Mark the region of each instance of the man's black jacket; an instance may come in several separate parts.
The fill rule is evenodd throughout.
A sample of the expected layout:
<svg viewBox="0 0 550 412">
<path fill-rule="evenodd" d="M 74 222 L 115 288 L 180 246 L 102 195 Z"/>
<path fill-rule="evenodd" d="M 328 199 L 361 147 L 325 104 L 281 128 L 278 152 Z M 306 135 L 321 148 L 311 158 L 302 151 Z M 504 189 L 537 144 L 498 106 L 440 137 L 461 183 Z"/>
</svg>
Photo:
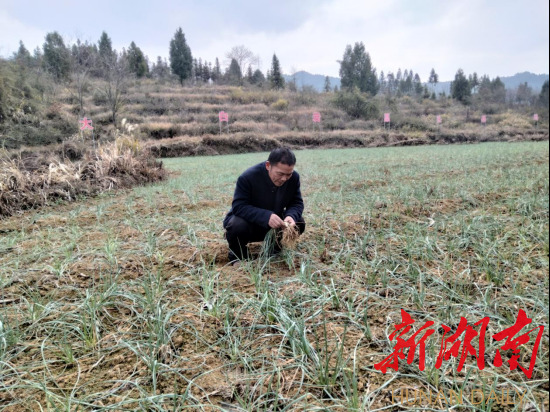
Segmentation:
<svg viewBox="0 0 550 412">
<path fill-rule="evenodd" d="M 263 227 L 269 227 L 269 218 L 273 212 L 283 219 L 287 216 L 292 217 L 296 223 L 302 221 L 302 215 L 304 207 L 303 201 L 300 190 L 300 178 L 298 173 L 294 171 L 291 177 L 280 187 L 275 186 L 271 180 L 266 169 L 266 163 L 263 162 L 248 169 L 238 178 L 232 204 L 232 208 L 225 217 L 223 226 L 225 227 L 233 214 L 246 220 Z"/>
</svg>

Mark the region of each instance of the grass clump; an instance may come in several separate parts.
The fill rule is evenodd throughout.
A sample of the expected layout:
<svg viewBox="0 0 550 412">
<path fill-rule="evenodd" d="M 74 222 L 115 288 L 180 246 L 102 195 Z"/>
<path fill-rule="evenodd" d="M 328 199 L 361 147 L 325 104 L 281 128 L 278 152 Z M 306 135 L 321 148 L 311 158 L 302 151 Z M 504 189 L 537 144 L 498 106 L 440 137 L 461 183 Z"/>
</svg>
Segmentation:
<svg viewBox="0 0 550 412">
<path fill-rule="evenodd" d="M 96 150 L 87 150 L 74 156 L 81 159 L 73 161 L 56 153 L 42 153 L 12 159 L 6 152 L 0 154 L 0 216 L 9 216 L 23 210 L 50 203 L 57 200 L 74 201 L 79 195 L 92 195 L 103 191 L 162 180 L 166 175 L 161 163 L 141 148 L 138 142 L 126 136 L 122 136 L 113 142 L 101 146 Z"/>
</svg>

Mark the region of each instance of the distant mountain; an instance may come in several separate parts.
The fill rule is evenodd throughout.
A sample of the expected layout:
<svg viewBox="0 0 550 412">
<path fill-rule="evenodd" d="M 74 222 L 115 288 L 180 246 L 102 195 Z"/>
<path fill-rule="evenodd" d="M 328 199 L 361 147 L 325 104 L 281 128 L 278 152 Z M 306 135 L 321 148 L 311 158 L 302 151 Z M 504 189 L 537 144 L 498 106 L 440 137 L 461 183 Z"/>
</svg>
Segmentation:
<svg viewBox="0 0 550 412">
<path fill-rule="evenodd" d="M 298 90 L 300 90 L 305 86 L 313 87 L 316 90 L 320 92 L 324 90 L 325 82 L 325 75 L 315 74 L 311 74 L 307 72 L 303 71 L 299 71 L 292 75 L 283 75 L 287 83 L 295 80 L 296 84 Z M 336 86 L 340 89 L 340 78 L 334 77 L 329 77 L 330 81 L 332 90 Z"/>
<path fill-rule="evenodd" d="M 534 93 L 540 93 L 542 86 L 545 81 L 549 80 L 549 74 L 536 74 L 528 72 L 524 72 L 522 73 L 518 73 L 512 76 L 500 77 L 500 79 L 508 90 L 513 90 L 517 88 L 520 84 L 527 83 L 532 89 Z M 435 92 L 438 94 L 444 91 L 448 96 L 450 93 L 450 89 L 451 81 L 447 81 L 445 82 L 441 82 L 436 85 Z M 491 78 L 492 81 L 495 78 Z"/>
<path fill-rule="evenodd" d="M 532 88 L 534 93 L 538 93 L 541 91 L 543 83 L 549 79 L 549 74 L 536 74 L 528 72 L 524 72 L 522 73 L 518 73 L 512 76 L 504 77 L 500 77 L 506 88 L 512 90 L 516 89 L 521 84 L 526 83 Z M 325 80 L 326 76 L 318 74 L 311 74 L 304 71 L 300 71 L 292 75 L 283 75 L 287 83 L 295 79 L 298 90 L 300 90 L 305 86 L 311 87 L 320 92 L 324 90 Z M 436 85 L 435 92 L 438 94 L 444 91 L 448 95 L 450 92 L 450 87 L 451 81 L 444 82 L 441 82 Z M 331 84 L 331 88 L 337 87 L 340 88 L 340 78 L 329 76 Z"/>
</svg>

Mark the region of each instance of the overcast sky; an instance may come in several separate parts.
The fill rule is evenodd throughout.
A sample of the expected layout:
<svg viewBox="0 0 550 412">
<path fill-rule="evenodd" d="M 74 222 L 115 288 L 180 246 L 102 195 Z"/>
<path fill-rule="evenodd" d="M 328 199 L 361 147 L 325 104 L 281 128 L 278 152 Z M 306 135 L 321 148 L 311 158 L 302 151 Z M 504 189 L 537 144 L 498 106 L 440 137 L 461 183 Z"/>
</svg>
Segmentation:
<svg viewBox="0 0 550 412">
<path fill-rule="evenodd" d="M 438 73 L 440 81 L 452 80 L 460 67 L 467 75 L 476 72 L 480 75 L 509 76 L 525 71 L 549 74 L 549 8 L 547 0 L 274 0 L 153 0 L 93 0 L 89 1 L 63 0 L 0 0 L 0 56 L 7 57 L 17 50 L 20 39 L 30 51 L 43 44 L 46 33 L 57 30 L 69 44 L 77 39 L 96 43 L 105 30 L 112 40 L 114 48 L 120 50 L 134 41 L 153 62 L 159 56 L 168 57 L 169 43 L 178 27 L 182 28 L 194 57 L 213 62 L 217 56 L 223 66 L 227 52 L 234 46 L 244 45 L 260 57 L 262 71 L 269 69 L 273 54 L 277 54 L 285 74 L 303 70 L 313 73 L 338 77 L 339 67 L 346 45 L 362 41 L 378 73 L 408 69 L 418 73 L 425 82 L 432 67 Z"/>
</svg>

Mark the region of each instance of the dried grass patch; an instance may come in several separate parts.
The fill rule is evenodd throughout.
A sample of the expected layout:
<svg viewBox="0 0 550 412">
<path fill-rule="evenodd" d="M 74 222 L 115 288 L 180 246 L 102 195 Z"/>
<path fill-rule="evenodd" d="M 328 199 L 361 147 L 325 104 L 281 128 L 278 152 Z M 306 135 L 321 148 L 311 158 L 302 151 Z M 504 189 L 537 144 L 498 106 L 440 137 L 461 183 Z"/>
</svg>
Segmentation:
<svg viewBox="0 0 550 412">
<path fill-rule="evenodd" d="M 80 195 L 90 195 L 117 188 L 129 187 L 140 184 L 162 180 L 166 176 L 166 172 L 160 163 L 147 151 L 142 150 L 136 140 L 125 138 L 119 138 L 113 143 L 100 147 L 97 151 L 89 150 L 83 154 L 81 160 L 72 161 L 62 155 L 50 152 L 35 154 L 27 157 L 14 159 L 4 153 L 0 154 L 0 216 L 9 216 L 21 211 L 46 204 L 56 200 L 73 200 Z"/>
</svg>

